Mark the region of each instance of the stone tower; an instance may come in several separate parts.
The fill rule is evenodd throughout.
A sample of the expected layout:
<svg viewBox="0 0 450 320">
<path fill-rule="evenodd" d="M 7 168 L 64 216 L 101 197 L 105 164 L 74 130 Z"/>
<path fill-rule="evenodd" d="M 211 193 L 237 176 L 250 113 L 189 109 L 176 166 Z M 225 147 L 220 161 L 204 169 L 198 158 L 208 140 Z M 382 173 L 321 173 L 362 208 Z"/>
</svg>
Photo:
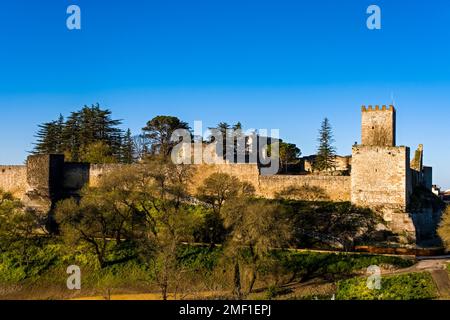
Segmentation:
<svg viewBox="0 0 450 320">
<path fill-rule="evenodd" d="M 408 147 L 402 146 L 396 146 L 395 134 L 396 112 L 393 106 L 388 107 L 367 107 L 362 106 L 362 140 L 360 145 L 353 145 L 352 152 L 351 199 L 353 204 L 372 208 L 382 214 L 385 221 L 389 222 L 391 230 L 398 232 L 408 232 L 412 239 L 416 236 L 413 223 L 407 212 L 408 203 L 411 192 L 410 151 Z"/>
<path fill-rule="evenodd" d="M 396 145 L 396 112 L 394 106 L 386 107 L 384 104 L 381 108 L 377 105 L 374 109 L 371 105 L 367 109 L 364 105 L 362 108 L 362 135 L 361 144 L 367 146 L 390 146 L 392 147 Z"/>
</svg>

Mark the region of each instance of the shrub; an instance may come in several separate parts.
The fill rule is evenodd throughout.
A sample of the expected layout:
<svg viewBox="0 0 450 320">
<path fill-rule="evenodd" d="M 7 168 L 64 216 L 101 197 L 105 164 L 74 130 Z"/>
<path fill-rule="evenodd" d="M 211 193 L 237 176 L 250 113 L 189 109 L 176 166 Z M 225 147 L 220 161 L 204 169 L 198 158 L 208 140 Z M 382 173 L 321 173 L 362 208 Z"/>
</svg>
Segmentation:
<svg viewBox="0 0 450 320">
<path fill-rule="evenodd" d="M 280 262 L 287 272 L 290 272 L 298 276 L 303 280 L 305 280 L 316 277 L 324 277 L 334 279 L 340 279 L 348 277 L 372 265 L 387 266 L 391 266 L 399 268 L 404 268 L 413 265 L 414 261 L 409 259 L 404 259 L 400 257 L 390 256 L 383 256 L 364 254 L 344 254 L 308 252 L 283 252 L 279 251 L 273 253 Z"/>
<path fill-rule="evenodd" d="M 428 273 L 411 273 L 409 274 L 390 276 L 381 279 L 381 290 L 369 289 L 367 285 L 367 278 L 361 277 L 340 281 L 337 285 L 338 289 L 337 290 L 336 299 L 341 300 L 419 300 L 432 299 L 437 297 L 437 290 L 430 274 Z"/>
</svg>

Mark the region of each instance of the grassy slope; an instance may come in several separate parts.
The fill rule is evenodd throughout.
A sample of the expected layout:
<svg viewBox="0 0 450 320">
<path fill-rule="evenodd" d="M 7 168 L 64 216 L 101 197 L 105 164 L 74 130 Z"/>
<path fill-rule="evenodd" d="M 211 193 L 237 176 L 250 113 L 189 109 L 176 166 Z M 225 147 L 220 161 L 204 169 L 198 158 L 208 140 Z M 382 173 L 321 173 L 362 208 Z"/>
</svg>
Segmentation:
<svg viewBox="0 0 450 320">
<path fill-rule="evenodd" d="M 8 252 L 0 255 L 0 298 L 29 299 L 64 299 L 95 295 L 101 297 L 110 294 L 128 293 L 133 294 L 140 293 L 157 292 L 158 288 L 152 278 L 152 270 L 138 259 L 132 249 L 126 246 L 119 251 L 111 253 L 110 259 L 118 262 L 104 269 L 99 269 L 94 256 L 84 253 L 82 248 L 67 251 L 62 243 L 46 243 L 35 249 L 30 254 L 31 258 L 25 262 L 22 256 L 17 252 Z M 304 252 L 300 253 L 284 252 L 277 252 L 273 257 L 281 263 L 281 267 L 278 273 L 291 279 L 296 283 L 303 283 L 316 279 L 331 283 L 357 275 L 371 265 L 389 266 L 395 268 L 402 268 L 410 266 L 414 262 L 397 257 L 390 257 L 361 254 L 355 255 Z M 180 250 L 180 263 L 187 271 L 183 278 L 183 286 L 202 292 L 202 296 L 206 297 L 205 289 L 223 291 L 229 292 L 228 282 L 221 278 L 216 278 L 215 270 L 219 274 L 229 267 L 221 265 L 221 249 L 217 248 L 211 251 L 208 247 L 185 247 Z M 277 289 L 273 285 L 273 275 L 262 267 L 260 281 L 257 286 L 262 289 L 252 297 L 259 298 L 270 298 L 278 295 Z M 67 273 L 66 268 L 71 264 L 80 265 L 82 274 L 82 291 L 71 291 L 66 288 Z M 193 294 L 188 292 L 187 297 Z"/>
</svg>

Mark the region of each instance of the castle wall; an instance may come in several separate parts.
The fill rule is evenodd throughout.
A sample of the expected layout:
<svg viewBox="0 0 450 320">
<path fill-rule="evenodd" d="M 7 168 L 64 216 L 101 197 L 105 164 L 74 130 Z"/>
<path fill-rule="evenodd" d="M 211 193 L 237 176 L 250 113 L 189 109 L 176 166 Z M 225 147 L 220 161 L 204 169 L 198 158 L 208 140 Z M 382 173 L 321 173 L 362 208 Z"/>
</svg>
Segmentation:
<svg viewBox="0 0 450 320">
<path fill-rule="evenodd" d="M 276 197 L 277 194 L 286 192 L 290 189 L 293 189 L 295 197 L 294 198 L 305 200 L 311 200 L 311 197 L 318 197 L 317 200 L 346 201 L 350 201 L 351 197 L 351 176 L 331 176 L 309 175 L 276 175 L 272 176 L 259 176 L 259 184 L 258 195 L 263 197 L 272 198 Z M 306 189 L 304 195 L 302 195 L 301 187 L 316 188 L 318 194 L 312 195 Z M 295 193 L 295 188 L 300 188 L 299 193 Z"/>
<path fill-rule="evenodd" d="M 411 177 L 409 147 L 354 146 L 352 152 L 351 199 L 352 203 L 360 206 L 372 208 L 379 213 L 388 224 L 390 229 L 395 232 L 406 235 L 407 242 L 415 242 L 416 232 L 412 215 L 407 212 L 409 197 L 412 192 L 412 181 Z"/>
<path fill-rule="evenodd" d="M 194 176 L 192 180 L 192 184 L 190 187 L 191 191 L 195 192 L 198 187 L 202 185 L 204 180 L 214 173 L 218 172 L 228 174 L 237 177 L 240 181 L 248 182 L 254 186 L 255 190 L 259 190 L 259 169 L 257 164 L 211 164 L 212 165 L 204 164 L 199 165 L 192 165 L 194 169 Z"/>
<path fill-rule="evenodd" d="M 90 169 L 91 165 L 87 163 L 76 163 L 66 162 L 64 165 L 64 169 L 63 188 L 67 193 L 77 192 L 87 184 L 89 183 L 90 175 Z"/>
<path fill-rule="evenodd" d="M 361 146 L 354 146 L 352 152 L 351 199 L 354 204 L 371 207 L 384 206 L 406 210 L 411 189 L 409 161 L 409 147 L 383 147 Z"/>
<path fill-rule="evenodd" d="M 217 172 L 229 174 L 238 178 L 239 180 L 251 183 L 255 188 L 256 195 L 261 197 L 274 198 L 281 192 L 300 188 L 305 186 L 312 187 L 316 187 L 316 190 L 322 195 L 321 199 L 325 200 L 340 201 L 350 201 L 350 196 L 351 180 L 349 176 L 330 176 L 308 175 L 283 175 L 263 176 L 259 174 L 258 164 L 228 164 L 226 165 L 194 165 L 195 173 L 191 187 L 191 191 L 195 192 L 198 187 L 202 185 L 203 181 L 212 174 Z"/>
<path fill-rule="evenodd" d="M 27 158 L 27 180 L 29 189 L 34 190 L 43 196 L 47 196 L 53 199 L 58 197 L 62 189 L 64 169 L 64 155 L 58 154 L 50 154 L 46 155 L 32 155 Z"/>
<path fill-rule="evenodd" d="M 431 190 L 432 188 L 433 181 L 432 180 L 433 172 L 432 167 L 427 166 L 423 166 L 423 184 L 427 189 Z"/>
<path fill-rule="evenodd" d="M 19 165 L 15 166 L 11 165 L 12 166 L 0 166 L 0 189 L 4 191 L 12 193 L 16 198 L 22 198 L 25 194 L 28 188 L 27 181 L 27 167 L 24 165 Z"/>
<path fill-rule="evenodd" d="M 335 166 L 334 170 L 337 171 L 349 171 L 351 168 L 351 156 L 339 156 L 339 155 L 335 157 Z M 313 172 L 314 170 L 313 168 L 314 162 L 317 156 L 316 155 L 312 155 L 310 156 L 304 157 L 300 160 L 303 162 L 303 167 L 302 169 L 307 172 Z"/>
<path fill-rule="evenodd" d="M 101 177 L 108 173 L 118 169 L 124 165 L 118 164 L 91 164 L 89 168 L 89 185 L 94 187 L 97 186 Z"/>
</svg>

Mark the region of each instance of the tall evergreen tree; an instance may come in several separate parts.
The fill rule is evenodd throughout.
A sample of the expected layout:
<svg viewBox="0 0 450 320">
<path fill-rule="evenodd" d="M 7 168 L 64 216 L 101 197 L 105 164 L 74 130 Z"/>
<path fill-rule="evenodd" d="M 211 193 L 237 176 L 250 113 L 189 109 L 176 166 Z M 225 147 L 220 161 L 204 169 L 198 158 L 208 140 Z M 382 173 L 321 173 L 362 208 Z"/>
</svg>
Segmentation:
<svg viewBox="0 0 450 320">
<path fill-rule="evenodd" d="M 81 131 L 80 122 L 80 116 L 79 112 L 72 112 L 67 118 L 62 135 L 63 143 L 63 151 L 68 161 L 80 161 L 81 144 L 81 139 L 80 135 Z"/>
<path fill-rule="evenodd" d="M 134 146 L 134 142 L 132 134 L 130 129 L 128 129 L 125 134 L 122 145 L 122 162 L 125 163 L 130 164 L 134 162 L 136 155 L 135 149 Z"/>
<path fill-rule="evenodd" d="M 122 121 L 112 119 L 110 110 L 100 108 L 99 104 L 89 106 L 84 106 L 81 110 L 73 112 L 68 116 L 65 122 L 62 116 L 56 121 L 42 124 L 36 136 L 37 140 L 36 146 L 33 153 L 64 153 L 69 161 L 86 161 L 86 154 L 101 154 L 110 162 L 113 157 L 118 163 L 122 156 L 122 148 L 123 133 L 119 126 Z M 97 152 L 94 150 L 96 146 L 102 149 Z"/>
<path fill-rule="evenodd" d="M 62 134 L 64 127 L 64 119 L 61 114 L 58 120 L 45 123 L 39 125 L 39 130 L 35 136 L 37 140 L 32 154 L 38 154 L 61 153 L 63 149 L 63 145 Z"/>
<path fill-rule="evenodd" d="M 321 171 L 328 171 L 335 170 L 336 166 L 335 162 L 336 154 L 336 150 L 333 144 L 334 140 L 331 126 L 328 118 L 324 118 L 321 127 L 319 131 L 319 135 L 318 139 L 319 145 L 316 158 L 313 166 L 314 170 Z"/>
</svg>

